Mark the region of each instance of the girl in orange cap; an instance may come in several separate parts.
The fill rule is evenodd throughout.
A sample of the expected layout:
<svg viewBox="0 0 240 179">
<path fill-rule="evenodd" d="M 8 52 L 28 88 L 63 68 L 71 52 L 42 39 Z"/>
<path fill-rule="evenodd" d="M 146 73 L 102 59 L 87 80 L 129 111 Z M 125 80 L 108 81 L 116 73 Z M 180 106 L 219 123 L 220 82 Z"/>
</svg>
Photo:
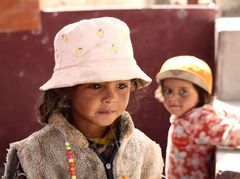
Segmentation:
<svg viewBox="0 0 240 179">
<path fill-rule="evenodd" d="M 156 77 L 159 86 L 155 93 L 156 97 L 162 102 L 167 110 L 171 113 L 170 122 L 171 124 L 168 135 L 168 140 L 166 158 L 166 168 L 165 173 L 168 179 L 207 179 L 211 178 L 210 170 L 211 166 L 211 155 L 213 152 L 216 145 L 232 147 L 239 146 L 240 144 L 240 124 L 236 119 L 240 119 L 237 115 L 230 114 L 222 110 L 217 110 L 211 105 L 212 101 L 212 73 L 210 68 L 204 61 L 192 56 L 178 56 L 169 59 L 164 63 Z"/>
</svg>

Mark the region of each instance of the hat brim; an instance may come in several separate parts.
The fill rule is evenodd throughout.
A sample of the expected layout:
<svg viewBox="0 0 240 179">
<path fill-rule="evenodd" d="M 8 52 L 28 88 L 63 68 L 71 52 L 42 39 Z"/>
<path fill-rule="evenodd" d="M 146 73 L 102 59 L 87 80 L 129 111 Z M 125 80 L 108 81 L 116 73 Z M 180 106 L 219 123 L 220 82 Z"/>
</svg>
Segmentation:
<svg viewBox="0 0 240 179">
<path fill-rule="evenodd" d="M 71 87 L 80 84 L 92 83 L 105 82 L 122 80 L 126 80 L 137 79 L 138 87 L 139 88 L 145 87 L 151 83 L 151 78 L 144 73 L 141 69 L 135 62 L 134 60 L 124 59 L 116 59 L 116 61 L 112 59 L 107 60 L 91 60 L 95 63 L 89 63 L 67 67 L 67 68 L 55 70 L 51 78 L 45 84 L 40 87 L 40 90 L 45 91 L 50 89 L 67 87 Z"/>
<path fill-rule="evenodd" d="M 156 75 L 156 77 L 157 83 L 161 83 L 159 82 L 165 79 L 174 78 L 183 80 L 191 82 L 200 87 L 210 94 L 211 94 L 211 89 L 209 89 L 205 82 L 200 78 L 193 74 L 189 72 L 181 70 L 168 70 L 170 71 L 160 72 Z"/>
</svg>

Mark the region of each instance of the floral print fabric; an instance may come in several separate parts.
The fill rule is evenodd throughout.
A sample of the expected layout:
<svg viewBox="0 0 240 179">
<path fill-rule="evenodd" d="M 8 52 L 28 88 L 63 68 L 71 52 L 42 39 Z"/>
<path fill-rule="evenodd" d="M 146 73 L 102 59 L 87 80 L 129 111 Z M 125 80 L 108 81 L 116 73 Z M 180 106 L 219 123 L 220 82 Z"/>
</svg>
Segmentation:
<svg viewBox="0 0 240 179">
<path fill-rule="evenodd" d="M 166 174 L 169 179 L 209 179 L 210 177 L 209 171 L 211 158 L 211 154 L 214 150 L 214 146 L 218 145 L 225 146 L 234 147 L 240 145 L 240 125 L 239 121 L 240 117 L 232 114 L 229 114 L 225 111 L 218 111 L 214 109 L 210 105 L 206 105 L 200 108 L 196 108 L 190 111 L 183 116 L 179 118 L 175 118 L 172 116 L 170 120 L 171 124 L 168 135 L 168 140 L 166 164 Z"/>
</svg>

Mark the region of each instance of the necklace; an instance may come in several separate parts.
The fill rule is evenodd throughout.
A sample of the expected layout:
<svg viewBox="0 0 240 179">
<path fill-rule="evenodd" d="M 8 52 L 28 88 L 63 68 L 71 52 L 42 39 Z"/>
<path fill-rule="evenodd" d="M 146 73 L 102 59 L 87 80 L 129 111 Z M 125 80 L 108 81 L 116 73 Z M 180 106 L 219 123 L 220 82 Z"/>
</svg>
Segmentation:
<svg viewBox="0 0 240 179">
<path fill-rule="evenodd" d="M 69 170 L 71 178 L 72 179 L 76 179 L 75 170 L 74 161 L 72 153 L 72 148 L 69 142 L 67 141 L 65 141 L 65 145 L 68 158 L 69 166 Z"/>
<path fill-rule="evenodd" d="M 73 156 L 72 151 L 72 147 L 68 141 L 66 140 L 65 139 L 66 154 L 67 152 L 69 166 L 69 170 L 71 178 L 72 179 L 76 179 L 75 168 Z M 127 179 L 127 176 L 123 175 L 122 178 L 123 179 Z"/>
</svg>

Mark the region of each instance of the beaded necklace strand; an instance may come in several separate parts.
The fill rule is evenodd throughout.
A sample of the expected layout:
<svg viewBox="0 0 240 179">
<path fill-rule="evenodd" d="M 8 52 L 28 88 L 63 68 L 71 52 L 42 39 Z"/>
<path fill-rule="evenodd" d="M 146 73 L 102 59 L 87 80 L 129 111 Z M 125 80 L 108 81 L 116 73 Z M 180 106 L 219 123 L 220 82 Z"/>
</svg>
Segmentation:
<svg viewBox="0 0 240 179">
<path fill-rule="evenodd" d="M 72 148 L 69 142 L 67 141 L 65 141 L 65 145 L 68 158 L 69 166 L 69 168 L 71 179 L 76 179 L 75 170 L 74 161 L 72 152 Z"/>
<path fill-rule="evenodd" d="M 69 170 L 71 178 L 72 179 L 76 179 L 75 168 L 73 156 L 72 151 L 72 147 L 68 141 L 66 139 L 65 141 L 66 153 L 67 153 L 69 165 Z M 127 176 L 124 175 L 122 178 L 123 179 L 127 179 Z"/>
</svg>

